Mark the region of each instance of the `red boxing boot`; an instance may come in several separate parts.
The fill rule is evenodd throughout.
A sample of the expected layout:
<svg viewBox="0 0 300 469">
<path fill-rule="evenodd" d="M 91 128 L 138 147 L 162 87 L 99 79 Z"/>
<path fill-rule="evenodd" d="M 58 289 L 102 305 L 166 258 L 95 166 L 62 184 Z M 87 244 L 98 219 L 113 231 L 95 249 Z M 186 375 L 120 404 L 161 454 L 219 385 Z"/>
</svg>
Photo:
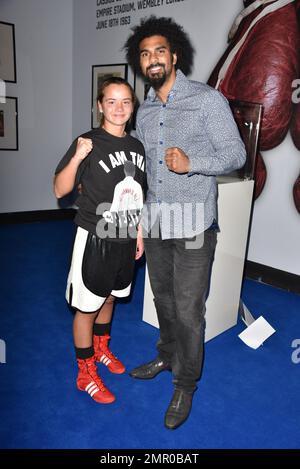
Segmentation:
<svg viewBox="0 0 300 469">
<path fill-rule="evenodd" d="M 95 361 L 95 356 L 85 359 L 77 359 L 79 370 L 77 381 L 77 386 L 79 390 L 88 392 L 92 399 L 98 403 L 107 404 L 111 403 L 115 401 L 115 397 L 104 384 L 100 377 L 98 376 Z"/>
<path fill-rule="evenodd" d="M 107 334 L 101 336 L 93 335 L 93 342 L 95 353 L 95 358 L 97 362 L 100 362 L 107 366 L 110 372 L 117 374 L 121 374 L 125 372 L 125 367 L 121 361 L 112 353 L 108 347 L 108 342 L 111 337 Z"/>
</svg>

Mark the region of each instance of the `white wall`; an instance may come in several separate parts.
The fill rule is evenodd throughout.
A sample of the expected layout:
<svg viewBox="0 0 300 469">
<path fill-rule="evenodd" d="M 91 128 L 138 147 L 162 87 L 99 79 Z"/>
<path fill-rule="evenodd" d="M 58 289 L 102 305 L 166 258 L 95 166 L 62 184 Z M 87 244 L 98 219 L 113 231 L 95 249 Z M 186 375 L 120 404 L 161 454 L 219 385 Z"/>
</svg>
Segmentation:
<svg viewBox="0 0 300 469">
<path fill-rule="evenodd" d="M 73 0 L 0 0 L 0 20 L 15 24 L 17 72 L 17 84 L 7 83 L 7 96 L 18 96 L 19 122 L 19 151 L 0 151 L 0 212 L 10 212 L 40 210 L 57 208 L 57 203 L 52 192 L 52 177 L 57 162 L 72 138 L 72 64 Z"/>
<path fill-rule="evenodd" d="M 267 180 L 263 191 L 259 198 L 255 201 L 254 208 L 248 256 L 249 260 L 295 274 L 300 275 L 300 215 L 297 211 L 293 201 L 293 196 L 292 191 L 294 183 L 300 171 L 300 153 L 293 144 L 289 133 L 284 141 L 279 146 L 272 150 L 262 153 L 266 165 L 267 173 Z"/>
</svg>

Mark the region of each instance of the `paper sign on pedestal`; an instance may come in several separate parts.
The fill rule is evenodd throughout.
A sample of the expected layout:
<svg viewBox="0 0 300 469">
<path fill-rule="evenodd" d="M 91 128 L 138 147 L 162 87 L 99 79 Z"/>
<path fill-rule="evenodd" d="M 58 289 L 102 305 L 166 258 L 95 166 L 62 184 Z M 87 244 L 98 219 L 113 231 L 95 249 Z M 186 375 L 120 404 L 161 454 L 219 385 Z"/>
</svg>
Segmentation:
<svg viewBox="0 0 300 469">
<path fill-rule="evenodd" d="M 275 332 L 275 329 L 261 316 L 256 320 L 241 333 L 238 336 L 245 344 L 254 349 L 256 349 L 269 337 Z"/>
</svg>

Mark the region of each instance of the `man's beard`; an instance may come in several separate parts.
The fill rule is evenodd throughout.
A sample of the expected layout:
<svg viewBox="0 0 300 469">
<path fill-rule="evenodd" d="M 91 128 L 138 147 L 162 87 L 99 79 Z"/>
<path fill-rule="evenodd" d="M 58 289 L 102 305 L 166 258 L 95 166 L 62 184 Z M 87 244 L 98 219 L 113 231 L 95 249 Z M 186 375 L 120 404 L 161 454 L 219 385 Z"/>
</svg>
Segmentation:
<svg viewBox="0 0 300 469">
<path fill-rule="evenodd" d="M 162 67 L 163 71 L 162 75 L 156 76 L 151 75 L 147 73 L 147 82 L 153 87 L 155 91 L 159 90 L 163 85 L 168 77 L 168 76 L 165 69 L 165 66 L 166 65 L 157 63 L 153 66 L 148 68 L 147 71 L 147 72 L 153 68 L 157 66 L 158 66 Z"/>
</svg>

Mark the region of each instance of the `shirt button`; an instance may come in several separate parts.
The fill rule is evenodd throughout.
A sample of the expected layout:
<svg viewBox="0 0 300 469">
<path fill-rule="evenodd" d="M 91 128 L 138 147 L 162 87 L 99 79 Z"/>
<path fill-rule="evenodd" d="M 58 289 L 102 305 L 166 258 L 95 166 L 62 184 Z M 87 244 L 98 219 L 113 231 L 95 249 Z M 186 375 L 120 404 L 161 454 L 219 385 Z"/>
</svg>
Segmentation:
<svg viewBox="0 0 300 469">
<path fill-rule="evenodd" d="M 160 122 L 160 126 L 163 126 L 163 122 Z"/>
<path fill-rule="evenodd" d="M 163 104 L 164 109 L 166 106 L 166 104 Z"/>
<path fill-rule="evenodd" d="M 162 145 L 163 143 L 163 141 L 158 142 Z"/>
<path fill-rule="evenodd" d="M 161 160 L 160 159 L 159 164 L 163 164 L 163 161 Z"/>
<path fill-rule="evenodd" d="M 158 180 L 159 183 L 162 183 L 162 180 Z"/>
</svg>

